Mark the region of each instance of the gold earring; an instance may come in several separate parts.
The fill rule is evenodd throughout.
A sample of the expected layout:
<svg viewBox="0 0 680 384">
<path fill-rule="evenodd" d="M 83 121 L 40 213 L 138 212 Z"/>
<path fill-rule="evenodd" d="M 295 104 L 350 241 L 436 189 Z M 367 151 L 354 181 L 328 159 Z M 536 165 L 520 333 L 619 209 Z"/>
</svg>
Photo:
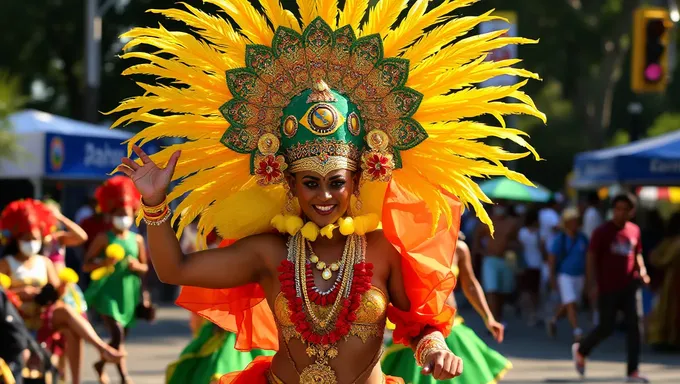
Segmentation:
<svg viewBox="0 0 680 384">
<path fill-rule="evenodd" d="M 286 213 L 292 213 L 294 209 L 293 208 L 293 201 L 294 197 L 291 190 L 289 189 L 287 189 L 287 195 L 285 207 Z"/>
<path fill-rule="evenodd" d="M 360 196 L 360 193 L 358 188 L 354 193 L 355 197 L 355 206 L 354 208 L 356 212 L 354 213 L 359 214 L 363 206 Z"/>
</svg>

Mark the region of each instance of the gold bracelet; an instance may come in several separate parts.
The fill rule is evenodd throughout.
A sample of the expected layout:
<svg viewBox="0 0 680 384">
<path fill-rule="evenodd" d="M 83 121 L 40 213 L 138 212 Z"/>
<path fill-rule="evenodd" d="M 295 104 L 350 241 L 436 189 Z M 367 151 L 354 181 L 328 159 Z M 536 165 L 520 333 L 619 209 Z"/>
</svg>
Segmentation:
<svg viewBox="0 0 680 384">
<path fill-rule="evenodd" d="M 164 211 L 168 204 L 167 203 L 167 197 L 164 197 L 163 201 L 159 204 L 154 206 L 149 206 L 144 203 L 143 198 L 140 198 L 140 200 L 141 206 L 143 211 L 147 213 L 156 213 Z"/>
<path fill-rule="evenodd" d="M 426 358 L 433 352 L 449 349 L 445 342 L 443 337 L 439 332 L 435 332 L 427 335 L 420 340 L 416 347 L 415 356 L 416 361 L 419 366 L 424 366 Z"/>
</svg>

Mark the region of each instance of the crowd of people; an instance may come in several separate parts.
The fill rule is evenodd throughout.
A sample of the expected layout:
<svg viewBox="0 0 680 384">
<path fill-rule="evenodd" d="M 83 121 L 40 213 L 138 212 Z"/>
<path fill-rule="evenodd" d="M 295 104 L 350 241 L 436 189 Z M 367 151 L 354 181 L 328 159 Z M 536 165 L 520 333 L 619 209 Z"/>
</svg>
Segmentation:
<svg viewBox="0 0 680 384">
<path fill-rule="evenodd" d="M 532 204 L 501 202 L 493 207 L 492 220 L 496 231 L 494 237 L 490 237 L 488 227 L 482 225 L 472 216 L 464 217 L 463 228 L 473 239 L 472 253 L 495 318 L 503 321 L 504 315 L 513 309 L 524 317 L 531 328 L 543 323 L 549 336 L 555 337 L 560 319 L 566 317 L 572 329 L 574 359 L 578 372 L 583 374 L 585 370 L 585 357 L 602 341 L 618 328 L 625 331 L 628 345 L 627 370 L 630 381 L 646 379 L 639 374 L 638 366 L 642 339 L 659 350 L 679 350 L 678 331 L 680 324 L 680 301 L 673 295 L 680 261 L 679 213 L 673 214 L 666 224 L 656 210 L 644 210 L 638 207 L 636 197 L 630 194 L 622 194 L 612 198 L 606 207 L 595 192 L 577 204 L 570 205 L 554 199 L 546 204 Z M 582 324 L 582 312 L 589 313 L 587 324 Z M 585 334 L 585 327 L 592 327 L 592 332 Z"/>
<path fill-rule="evenodd" d="M 94 367 L 102 383 L 110 382 L 103 369 L 107 362 L 117 366 L 122 382 L 132 383 L 126 368 L 125 338 L 136 318 L 150 319 L 153 308 L 148 295 L 142 289 L 142 278 L 148 271 L 144 238 L 131 230 L 140 197 L 129 178 L 119 176 L 108 180 L 96 190 L 97 211 L 80 218 L 80 225 L 64 216 L 55 202 L 26 199 L 13 202 L 3 209 L 0 215 L 0 228 L 3 238 L 2 257 L 0 261 L 0 279 L 3 283 L 3 311 L 12 311 L 12 305 L 18 315 L 4 316 L 3 339 L 8 341 L 0 346 L 0 357 L 18 384 L 25 378 L 49 380 L 68 377 L 71 383 L 77 384 L 81 382 L 84 340 L 100 350 L 101 358 Z M 67 267 L 65 255 L 67 247 L 84 247 L 86 259 Z M 101 340 L 90 321 L 93 316 L 104 323 L 111 338 L 109 344 Z"/>
</svg>

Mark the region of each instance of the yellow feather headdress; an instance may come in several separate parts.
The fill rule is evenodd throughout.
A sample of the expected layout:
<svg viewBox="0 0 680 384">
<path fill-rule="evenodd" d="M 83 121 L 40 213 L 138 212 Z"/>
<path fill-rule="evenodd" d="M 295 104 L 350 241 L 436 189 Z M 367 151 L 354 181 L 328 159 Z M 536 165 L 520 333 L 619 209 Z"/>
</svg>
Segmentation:
<svg viewBox="0 0 680 384">
<path fill-rule="evenodd" d="M 346 0 L 342 9 L 337 0 L 297 0 L 300 21 L 277 0 L 259 0 L 263 14 L 245 0 L 205 0 L 228 14 L 238 25 L 185 4 L 183 9 L 152 10 L 173 20 L 184 22 L 194 33 L 190 34 L 159 28 L 135 28 L 122 36 L 130 39 L 122 57 L 141 59 L 145 62 L 125 70 L 124 75 L 149 75 L 172 80 L 172 86 L 139 82 L 145 93 L 123 101 L 113 112 L 126 112 L 113 126 L 141 121 L 150 125 L 128 141 L 129 147 L 162 137 L 185 137 L 188 142 L 170 146 L 151 156 L 156 163 L 165 164 L 175 150 L 183 150 L 173 178 L 182 181 L 169 196 L 170 201 L 187 194 L 177 209 L 180 232 L 200 214 L 199 231 L 206 234 L 215 228 L 222 237 L 234 239 L 271 230 L 270 220 L 286 205 L 286 192 L 282 184 L 263 185 L 252 171 L 254 152 L 250 154 L 226 143 L 225 138 L 239 136 L 250 151 L 255 139 L 280 127 L 273 119 L 275 127 L 239 128 L 234 121 L 242 116 L 228 118 L 240 96 L 232 94 L 234 81 L 228 74 L 240 68 L 250 70 L 253 52 L 257 47 L 274 52 L 295 48 L 295 38 L 304 39 L 313 22 L 335 33 L 348 32 L 360 42 L 380 37 L 378 62 L 406 63 L 407 80 L 399 86 L 423 97 L 416 111 L 406 115 L 417 128 L 420 138 L 416 145 L 399 147 L 399 163 L 390 177 L 402 187 L 425 201 L 435 217 L 445 216 L 451 223 L 451 210 L 441 192 L 453 193 L 467 206 L 472 206 L 484 224 L 492 224 L 481 203 L 490 201 L 471 178 L 502 176 L 530 185 L 524 176 L 507 168 L 503 163 L 531 155 L 538 159 L 538 154 L 523 138 L 523 132 L 505 127 L 504 115 L 527 114 L 545 121 L 545 116 L 521 89 L 527 81 L 520 81 L 516 85 L 479 88 L 478 84 L 500 75 L 537 79 L 539 75 L 513 66 L 520 60 L 486 61 L 487 53 L 509 44 L 536 43 L 528 39 L 503 36 L 504 31 L 467 36 L 479 23 L 500 18 L 490 12 L 474 17 L 455 17 L 453 12 L 478 0 L 445 0 L 435 7 L 426 0 L 417 0 L 398 24 L 398 17 L 408 6 L 407 0 L 380 0 L 369 10 L 367 0 Z M 385 182 L 371 181 L 362 184 L 361 197 L 364 202 L 361 214 L 381 213 Z M 482 140 L 489 137 L 508 139 L 528 150 L 517 154 L 485 144 Z M 314 79 L 303 72 L 289 73 L 294 87 L 292 95 L 299 94 L 298 74 L 306 79 L 303 88 L 312 88 Z M 387 101 L 374 100 L 358 106 L 364 115 L 391 104 Z M 270 78 L 256 72 L 256 77 L 248 87 L 273 87 Z M 471 120 L 485 114 L 493 115 L 502 126 L 496 127 Z M 376 73 L 379 64 L 372 62 L 359 84 Z M 151 54 L 135 50 L 140 44 L 156 48 Z M 252 107 L 266 119 L 269 108 Z M 379 116 L 363 116 L 374 122 L 382 129 Z M 274 89 L 272 103 L 285 91 Z M 345 85 L 328 83 L 332 90 Z M 345 90 L 349 98 L 358 97 L 350 90 Z M 505 103 L 504 98 L 514 98 L 516 103 Z M 393 141 L 397 132 L 388 135 Z"/>
</svg>

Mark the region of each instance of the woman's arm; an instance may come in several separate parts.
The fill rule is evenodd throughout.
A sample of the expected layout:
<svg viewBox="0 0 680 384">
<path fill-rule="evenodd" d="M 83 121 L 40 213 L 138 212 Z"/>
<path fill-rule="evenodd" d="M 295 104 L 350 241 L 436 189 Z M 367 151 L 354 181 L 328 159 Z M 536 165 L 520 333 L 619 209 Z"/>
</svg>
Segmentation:
<svg viewBox="0 0 680 384">
<path fill-rule="evenodd" d="M 147 259 L 146 248 L 144 240 L 141 235 L 137 235 L 136 239 L 139 251 L 138 252 L 138 259 L 130 259 L 129 268 L 132 272 L 142 275 L 146 274 L 148 271 L 148 264 Z"/>
<path fill-rule="evenodd" d="M 469 248 L 465 243 L 459 241 L 457 247 L 456 252 L 459 269 L 459 282 L 462 286 L 463 293 L 480 316 L 484 319 L 485 323 L 489 320 L 493 320 L 494 318 L 489 308 L 481 285 L 475 275 L 473 270 Z"/>
<path fill-rule="evenodd" d="M 280 254 L 285 247 L 285 241 L 279 236 L 266 234 L 247 237 L 225 248 L 209 249 L 185 255 L 181 251 L 178 240 L 168 220 L 160 225 L 154 226 L 148 226 L 147 235 L 149 244 L 150 256 L 159 279 L 166 284 L 183 285 L 211 288 L 230 288 L 261 281 L 269 272 L 272 266 L 269 261 L 273 255 Z"/>
<path fill-rule="evenodd" d="M 77 224 L 66 217 L 57 210 L 55 208 L 54 212 L 56 219 L 63 223 L 67 230 L 57 232 L 53 235 L 58 242 L 63 246 L 68 247 L 74 247 L 83 244 L 88 238 L 87 233 Z"/>
<path fill-rule="evenodd" d="M 276 266 L 271 266 L 271 261 L 279 257 L 285 248 L 285 241 L 280 237 L 273 235 L 252 236 L 241 240 L 226 248 L 212 249 L 184 255 L 170 222 L 167 220 L 159 225 L 149 225 L 147 229 L 150 256 L 159 279 L 168 284 L 196 286 L 210 288 L 229 288 L 260 281 L 265 275 L 269 278 L 269 271 L 276 271 Z M 141 165 L 129 158 L 123 158 L 117 170 L 129 176 L 142 196 L 143 202 L 150 206 L 158 206 L 165 201 L 166 193 L 180 155 L 179 150 L 173 154 L 164 168 L 159 168 L 142 149 L 135 145 L 133 149 L 141 161 Z"/>
<path fill-rule="evenodd" d="M 486 326 L 492 334 L 495 340 L 500 343 L 504 340 L 504 326 L 496 321 L 487 303 L 484 292 L 479 282 L 474 273 L 471 260 L 470 252 L 468 246 L 463 242 L 458 242 L 456 251 L 459 269 L 459 280 L 466 297 L 477 312 L 484 320 Z"/>
<path fill-rule="evenodd" d="M 45 264 L 46 266 L 48 283 L 54 287 L 55 289 L 59 289 L 59 288 L 61 284 L 61 280 L 60 280 L 56 269 L 52 261 L 45 257 Z"/>
<path fill-rule="evenodd" d="M 89 273 L 100 267 L 104 265 L 102 262 L 95 260 L 104 250 L 108 243 L 108 239 L 106 233 L 100 233 L 92 242 L 87 250 L 82 268 L 83 272 Z"/>
</svg>

